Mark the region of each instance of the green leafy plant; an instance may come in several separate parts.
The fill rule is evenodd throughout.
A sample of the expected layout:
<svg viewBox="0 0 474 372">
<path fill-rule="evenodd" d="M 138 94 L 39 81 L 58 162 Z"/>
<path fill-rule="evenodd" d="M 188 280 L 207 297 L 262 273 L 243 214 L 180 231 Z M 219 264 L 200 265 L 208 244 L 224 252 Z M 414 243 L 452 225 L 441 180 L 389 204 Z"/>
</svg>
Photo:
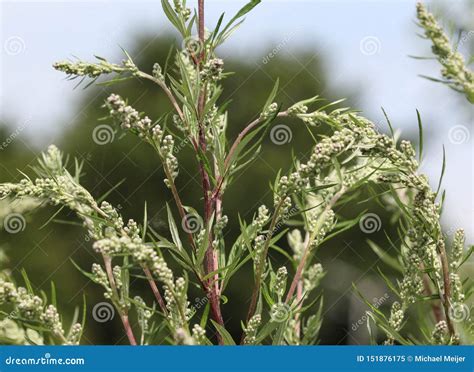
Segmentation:
<svg viewBox="0 0 474 372">
<path fill-rule="evenodd" d="M 73 264 L 93 282 L 103 287 L 105 298 L 114 306 L 101 309 L 118 313 L 129 344 L 245 344 L 304 345 L 317 343 L 323 318 L 323 300 L 319 285 L 325 270 L 315 259 L 315 253 L 330 239 L 355 226 L 370 229 L 369 213 L 348 220 L 338 213 L 340 207 L 360 198 L 359 190 L 369 190 L 372 199 L 394 214 L 393 222 L 398 225 L 398 237 L 388 237 L 387 245 L 396 249 L 398 256 L 392 257 L 372 241 L 368 243 L 385 263 L 397 270 L 399 277 L 395 283 L 381 272 L 381 277 L 399 300 L 393 304 L 389 315 L 368 302 L 371 334 L 374 325 L 385 333 L 385 344 L 455 344 L 471 342 L 472 326 L 468 302 L 473 289 L 471 280 L 461 280 L 461 269 L 472 251 L 472 246 L 466 253 L 463 230 L 455 232 L 453 243 L 447 243 L 439 221 L 445 193 L 431 189 L 426 176 L 417 172 L 423 149 L 422 124 L 418 114 L 420 141 L 418 155 L 409 141 L 398 141 L 388 120 L 392 135 L 378 133 L 374 124 L 352 109 L 339 107 L 340 101 L 325 104 L 321 97 L 313 97 L 283 108 L 277 103 L 278 82 L 270 93 L 258 116 L 244 127 L 234 140 L 226 136 L 228 121 L 226 109 L 229 102 L 221 102 L 222 88 L 218 83 L 228 75 L 216 50 L 237 28 L 259 1 L 250 1 L 226 24 L 222 15 L 212 31 L 206 32 L 204 26 L 204 1 L 200 0 L 194 13 L 186 7 L 186 1 L 162 2 L 164 13 L 183 38 L 183 49 L 173 52 L 174 67 L 154 65 L 150 74 L 140 70 L 128 54 L 122 64 L 114 64 L 101 57 L 94 63 L 79 61 L 58 62 L 53 66 L 73 79 L 96 81 L 101 76 L 115 73 L 118 77 L 105 82 L 110 85 L 131 78 L 150 80 L 166 93 L 174 111 L 154 120 L 136 110 L 117 94 L 110 95 L 104 103 L 108 118 L 152 147 L 163 169 L 166 184 L 175 204 L 167 207 L 169 235 L 161 236 L 148 223 L 146 205 L 142 224 L 124 220 L 118 209 L 101 198 L 96 198 L 79 182 L 83 166 L 76 160 L 72 167 L 56 146 L 50 146 L 33 169 L 35 177 L 25 175 L 21 182 L 0 184 L 0 197 L 13 203 L 25 200 L 36 206 L 48 203 L 73 210 L 87 231 L 100 263 L 94 263 L 90 271 Z M 225 214 L 227 191 L 238 175 L 254 161 L 266 136 L 277 142 L 289 127 L 273 124 L 277 118 L 288 120 L 296 129 L 307 131 L 315 141 L 309 158 L 293 158 L 293 168 L 279 171 L 272 186 L 274 205 L 258 207 L 251 221 Z M 16 286 L 11 275 L 4 271 L 0 284 L 0 303 L 4 308 L 3 329 L 15 327 L 19 336 L 9 338 L 9 343 L 49 343 L 74 344 L 80 341 L 85 318 L 78 324 L 78 311 L 68 332 L 64 331 L 56 305 L 53 286 L 51 305 L 46 306 L 47 298 L 35 295 L 25 275 L 26 288 Z M 231 281 L 239 281 L 244 265 L 252 265 L 254 283 L 248 309 L 242 316 L 242 335 L 236 338 L 228 330 L 221 310 L 226 302 L 226 289 Z M 202 200 L 189 202 L 178 190 L 180 168 L 179 153 L 186 146 L 194 153 L 202 189 Z M 146 282 L 154 298 L 153 304 L 134 294 L 133 279 Z M 200 289 L 205 299 L 203 309 L 191 307 L 188 298 L 190 289 Z M 239 219 L 240 234 L 231 242 L 225 232 L 229 218 Z M 275 267 L 269 251 L 283 255 L 287 260 L 287 266 Z M 279 243 L 286 238 L 292 251 L 281 248 Z M 423 310 L 427 306 L 431 309 L 429 320 Z M 405 326 L 412 319 L 417 328 Z"/>
<path fill-rule="evenodd" d="M 442 83 L 459 92 L 463 93 L 470 103 L 474 103 L 474 79 L 472 71 L 468 68 L 462 55 L 457 50 L 459 45 L 467 41 L 472 35 L 472 30 L 466 35 L 460 35 L 458 42 L 453 47 L 449 38 L 443 29 L 439 24 L 433 14 L 429 13 L 426 8 L 422 3 L 417 3 L 417 17 L 419 22 L 419 26 L 424 30 L 424 36 L 432 41 L 432 51 L 436 58 L 442 66 L 441 72 L 443 80 L 427 77 L 428 79 Z"/>
</svg>

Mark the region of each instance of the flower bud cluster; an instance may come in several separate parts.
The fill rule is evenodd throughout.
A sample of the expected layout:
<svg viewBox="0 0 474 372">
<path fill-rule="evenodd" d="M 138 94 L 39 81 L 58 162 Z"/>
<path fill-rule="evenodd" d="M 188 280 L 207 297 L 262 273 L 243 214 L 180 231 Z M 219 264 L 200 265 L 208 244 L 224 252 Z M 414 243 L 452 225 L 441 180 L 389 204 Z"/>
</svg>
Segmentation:
<svg viewBox="0 0 474 372">
<path fill-rule="evenodd" d="M 451 283 L 452 297 L 452 301 L 455 303 L 461 303 L 465 300 L 465 296 L 463 292 L 462 283 L 461 279 L 459 275 L 455 273 L 451 273 L 450 276 Z"/>
<path fill-rule="evenodd" d="M 98 63 L 91 63 L 80 61 L 79 62 L 63 61 L 57 62 L 53 64 L 53 68 L 57 70 L 65 73 L 70 76 L 87 76 L 91 78 L 96 78 L 103 74 L 117 73 L 121 73 L 128 70 L 130 68 L 127 66 L 122 66 L 115 64 L 113 64 L 103 60 Z"/>
<path fill-rule="evenodd" d="M 159 63 L 155 63 L 153 66 L 152 73 L 153 77 L 160 81 L 164 81 L 164 76 L 162 70 L 162 69 Z"/>
<path fill-rule="evenodd" d="M 188 20 L 191 14 L 191 10 L 183 5 L 186 3 L 181 0 L 173 0 L 174 8 L 175 12 L 181 16 L 186 21 Z"/>
<path fill-rule="evenodd" d="M 448 37 L 444 32 L 441 26 L 439 26 L 434 16 L 428 12 L 422 3 L 417 3 L 417 17 L 420 23 L 420 26 L 424 29 L 426 37 L 432 40 L 432 51 L 437 57 L 443 67 L 441 72 L 443 77 L 451 82 L 456 88 L 463 90 L 466 94 L 469 101 L 474 102 L 474 77 L 472 72 L 466 66 L 463 56 L 452 48 Z"/>
<path fill-rule="evenodd" d="M 259 235 L 255 238 L 254 243 L 253 252 L 254 272 L 257 273 L 259 269 L 262 264 L 262 259 L 266 259 L 261 256 L 263 255 L 266 238 L 266 236 L 264 235 Z M 260 269 L 262 273 L 264 272 L 266 264 L 266 262 L 263 262 L 263 268 Z"/>
<path fill-rule="evenodd" d="M 77 345 L 79 344 L 83 329 L 82 330 L 82 325 L 78 323 L 74 323 L 76 324 L 73 324 L 67 336 L 67 344 L 70 345 Z"/>
<path fill-rule="evenodd" d="M 260 314 L 256 314 L 250 318 L 245 329 L 245 335 L 244 344 L 249 345 L 254 345 L 256 342 L 256 338 L 258 330 L 261 324 L 262 319 Z"/>
<path fill-rule="evenodd" d="M 174 335 L 176 345 L 186 345 L 190 346 L 191 345 L 195 345 L 195 341 L 193 337 L 190 335 L 188 331 L 183 328 L 179 328 L 175 330 Z"/>
<path fill-rule="evenodd" d="M 195 344 L 200 345 L 206 345 L 206 333 L 205 331 L 199 324 L 195 324 L 192 329 L 192 336 L 195 342 Z"/>
<path fill-rule="evenodd" d="M 112 296 L 112 291 L 110 287 L 107 275 L 103 269 L 99 264 L 93 262 L 91 271 L 92 275 L 92 280 L 106 289 L 106 292 L 104 293 L 104 297 L 110 299 Z"/>
<path fill-rule="evenodd" d="M 327 123 L 331 121 L 331 114 L 328 114 L 322 111 L 317 111 L 310 113 L 306 113 L 307 109 L 304 105 L 300 110 L 305 112 L 297 113 L 295 112 L 297 108 L 293 109 L 292 108 L 292 113 L 296 115 L 299 118 L 306 124 L 312 126 L 319 126 L 320 124 Z"/>
<path fill-rule="evenodd" d="M 263 121 L 268 119 L 274 115 L 277 112 L 278 108 L 278 104 L 276 103 L 270 103 L 272 104 L 268 105 L 261 114 L 260 116 L 260 120 Z"/>
<path fill-rule="evenodd" d="M 206 62 L 203 67 L 202 71 L 200 73 L 201 80 L 204 82 L 216 82 L 222 79 L 223 67 L 224 63 L 222 59 L 218 58 L 213 58 Z"/>
<path fill-rule="evenodd" d="M 292 106 L 289 108 L 288 108 L 287 112 L 290 117 L 296 117 L 299 115 L 307 113 L 308 107 L 302 104 L 297 104 Z"/>
<path fill-rule="evenodd" d="M 436 324 L 432 333 L 432 340 L 431 340 L 433 344 L 438 345 L 446 344 L 449 338 L 448 335 L 448 329 L 446 321 L 442 320 L 444 321 L 441 321 Z"/>
<path fill-rule="evenodd" d="M 147 138 L 149 135 L 152 128 L 152 121 L 148 117 L 141 114 L 131 106 L 127 105 L 125 101 L 117 94 L 111 94 L 106 100 L 105 106 L 109 109 L 110 116 L 119 123 L 123 129 L 130 130 L 136 133 L 142 138 Z"/>
<path fill-rule="evenodd" d="M 220 236 L 227 225 L 228 223 L 228 217 L 225 215 L 224 215 L 217 219 L 217 220 L 214 226 L 214 233 L 216 236 Z"/>
<path fill-rule="evenodd" d="M 400 295 L 403 302 L 408 304 L 412 304 L 417 300 L 418 296 L 422 295 L 424 289 L 423 285 L 421 269 L 421 259 L 414 253 L 409 256 L 404 257 L 405 262 L 405 267 L 404 276 L 400 284 Z"/>
<path fill-rule="evenodd" d="M 315 146 L 308 163 L 297 165 L 297 171 L 288 176 L 281 177 L 275 188 L 276 199 L 280 200 L 291 193 L 313 183 L 317 186 L 326 182 L 325 174 L 332 166 L 333 159 L 343 152 L 360 151 L 362 156 L 356 164 L 363 170 L 364 163 L 373 165 L 362 171 L 352 172 L 351 177 L 346 179 L 344 174 L 344 184 L 349 188 L 360 180 L 369 175 L 371 179 L 380 182 L 398 183 L 413 191 L 406 194 L 408 203 L 412 200 L 411 210 L 413 216 L 408 234 L 409 242 L 402 252 L 405 269 L 404 278 L 400 283 L 403 308 L 415 302 L 423 292 L 422 270 L 431 270 L 439 288 L 443 288 L 443 275 L 441 262 L 438 252 L 444 251 L 444 241 L 441 237 L 440 216 L 440 205 L 435 201 L 436 195 L 431 189 L 426 176 L 417 174 L 418 164 L 414 147 L 407 141 L 401 141 L 399 149 L 395 146 L 394 140 L 386 135 L 377 133 L 372 123 L 366 119 L 355 114 L 335 112 L 328 114 L 318 111 L 310 114 L 296 114 L 299 118 L 314 125 L 323 122 L 336 129 L 332 136 L 322 138 Z M 309 212 L 310 230 L 318 224 L 318 213 L 315 209 L 313 217 Z M 333 194 L 331 190 L 323 190 L 318 193 L 323 203 Z M 395 175 L 384 170 L 390 168 L 400 168 L 401 172 Z M 380 164 L 381 170 L 371 171 Z M 458 284 L 458 292 L 463 293 Z M 298 246 L 297 242 L 293 240 L 293 245 Z M 454 254 L 459 260 L 459 253 Z M 325 237 L 321 234 L 319 241 Z M 367 170 L 375 173 L 370 175 Z M 456 278 L 452 277 L 453 281 L 457 282 Z M 327 228 L 331 228 L 330 223 Z"/>
<path fill-rule="evenodd" d="M 53 335 L 65 343 L 77 343 L 78 339 L 77 334 L 67 340 L 64 331 L 58 311 L 54 305 L 45 306 L 41 298 L 31 293 L 26 289 L 22 287 L 16 287 L 13 283 L 0 279 L 0 305 L 5 304 L 11 304 L 14 308 L 14 313 L 18 314 L 18 318 L 23 319 L 27 322 L 39 322 L 46 329 L 52 332 Z M 80 325 L 76 325 L 76 329 L 80 327 Z"/>
<path fill-rule="evenodd" d="M 302 259 L 304 253 L 305 247 L 305 243 L 303 240 L 300 230 L 296 229 L 290 231 L 287 235 L 288 242 L 293 251 L 293 257 L 297 263 L 298 262 Z"/>
<path fill-rule="evenodd" d="M 286 290 L 288 272 L 285 266 L 281 266 L 277 271 L 275 280 L 273 288 L 273 291 L 277 294 L 278 298 L 281 298 L 284 294 Z"/>
<path fill-rule="evenodd" d="M 43 345 L 44 343 L 43 337 L 35 330 L 28 328 L 25 329 L 16 322 L 8 317 L 0 320 L 0 336 L 3 344 L 14 345 Z"/>
<path fill-rule="evenodd" d="M 138 322 L 141 328 L 142 333 L 143 337 L 148 332 L 149 328 L 149 321 L 153 315 L 152 311 L 148 310 L 148 309 L 144 300 L 139 296 L 135 296 L 133 300 L 137 303 L 136 308 L 138 318 Z"/>
<path fill-rule="evenodd" d="M 193 47 L 196 43 L 200 44 L 200 41 L 195 41 L 189 42 L 190 49 L 192 50 L 187 50 L 187 49 L 176 54 L 176 62 L 177 66 L 181 69 L 182 74 L 185 74 L 187 78 L 186 80 L 190 83 L 191 87 L 193 87 L 197 84 L 198 78 L 198 74 L 196 68 L 196 66 L 190 56 L 190 55 L 194 54 Z M 183 80 L 183 84 L 187 84 Z M 184 79 L 184 77 L 181 78 Z"/>
<path fill-rule="evenodd" d="M 177 329 L 185 327 L 189 318 L 193 315 L 193 310 L 189 307 L 190 303 L 187 299 L 187 284 L 184 278 L 178 277 L 174 283 L 170 282 L 164 286 L 165 290 L 164 295 L 168 312 L 168 319 L 172 328 Z"/>
<path fill-rule="evenodd" d="M 402 306 L 399 302 L 395 301 L 392 305 L 389 320 L 389 324 L 394 330 L 399 331 L 401 328 L 404 319 L 405 313 L 405 312 L 402 307 Z M 394 341 L 392 337 L 390 335 L 387 340 L 385 342 L 386 345 L 393 345 Z"/>
<path fill-rule="evenodd" d="M 160 151 L 161 155 L 164 159 L 165 164 L 169 171 L 171 175 L 172 180 L 174 181 L 178 175 L 179 171 L 177 158 L 173 155 L 174 142 L 174 138 L 170 135 L 166 135 L 163 139 L 161 144 Z M 165 179 L 165 184 L 169 187 L 171 186 L 168 179 Z"/>
<path fill-rule="evenodd" d="M 47 328 L 51 330 L 54 334 L 59 335 L 65 334 L 61 323 L 59 314 L 55 306 L 51 305 L 49 305 L 43 312 L 40 316 L 40 320 L 44 323 Z"/>
<path fill-rule="evenodd" d="M 452 245 L 451 258 L 451 267 L 453 270 L 457 270 L 462 260 L 464 250 L 465 238 L 465 234 L 463 229 L 458 229 L 455 233 Z"/>
<path fill-rule="evenodd" d="M 312 249 L 319 246 L 324 239 L 327 234 L 333 229 L 335 221 L 335 214 L 333 210 L 329 209 L 322 215 L 318 215 L 316 221 L 314 216 L 308 221 L 310 229 L 310 231 L 316 230 L 316 235 L 311 244 Z"/>
<path fill-rule="evenodd" d="M 258 209 L 257 215 L 253 221 L 252 220 L 252 225 L 257 231 L 261 231 L 262 229 L 269 220 L 270 217 L 268 208 L 265 205 L 261 205 Z"/>
<path fill-rule="evenodd" d="M 119 265 L 115 265 L 117 266 L 114 266 L 112 271 L 116 287 L 119 289 L 123 286 L 122 277 L 122 269 Z"/>
<path fill-rule="evenodd" d="M 55 146 L 51 145 L 46 153 L 43 154 L 43 159 L 40 163 L 43 173 L 51 175 L 52 178 L 37 178 L 34 182 L 28 178 L 22 179 L 18 184 L 8 183 L 0 184 L 0 199 L 9 195 L 17 198 L 32 197 L 42 200 L 47 199 L 55 205 L 64 205 L 86 216 L 92 213 L 91 205 L 95 203 L 93 198 L 88 191 L 79 185 L 75 179 L 63 168 L 59 169 L 57 168 L 61 163 L 62 154 Z"/>
<path fill-rule="evenodd" d="M 310 266 L 303 272 L 303 287 L 304 291 L 308 293 L 317 287 L 318 287 L 320 282 L 324 275 L 324 271 L 322 266 L 319 262 Z"/>
<path fill-rule="evenodd" d="M 210 152 L 216 149 L 216 137 L 219 141 L 221 136 L 225 131 L 227 123 L 227 118 L 226 114 L 219 114 L 217 106 L 214 105 L 205 115 L 203 121 L 205 129 L 205 134 L 207 146 Z"/>
</svg>

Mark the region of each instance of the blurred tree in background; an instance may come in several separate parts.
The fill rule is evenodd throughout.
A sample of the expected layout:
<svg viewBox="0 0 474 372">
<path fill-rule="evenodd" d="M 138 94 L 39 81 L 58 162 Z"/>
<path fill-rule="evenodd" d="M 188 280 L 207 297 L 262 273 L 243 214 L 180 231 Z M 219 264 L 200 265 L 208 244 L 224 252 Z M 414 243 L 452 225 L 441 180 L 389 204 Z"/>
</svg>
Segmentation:
<svg viewBox="0 0 474 372">
<path fill-rule="evenodd" d="M 152 149 L 130 135 L 119 131 L 106 120 L 98 120 L 107 114 L 101 107 L 105 99 L 112 91 L 130 98 L 129 103 L 155 120 L 171 109 L 162 92 L 151 83 L 132 79 L 110 87 L 94 85 L 86 90 L 78 107 L 75 122 L 67 127 L 57 145 L 66 153 L 84 162 L 84 175 L 81 181 L 97 198 L 111 191 L 106 199 L 115 205 L 119 205 L 124 216 L 141 222 L 146 203 L 149 225 L 162 234 L 167 235 L 166 203 L 172 198 L 163 182 L 163 170 Z M 0 243 L 5 250 L 17 280 L 21 282 L 21 269 L 26 268 L 34 287 L 50 292 L 50 281 L 55 281 L 59 308 L 63 314 L 72 314 L 75 306 L 80 306 L 85 296 L 89 313 L 95 304 L 103 301 L 102 290 L 87 279 L 73 266 L 69 256 L 82 268 L 89 270 L 95 254 L 83 230 L 72 213 L 61 209 L 52 222 L 45 224 L 58 210 L 47 206 L 36 212 L 39 218 L 27 219 L 26 229 L 17 235 L 0 231 Z M 368 298 L 388 307 L 391 302 L 389 293 L 378 276 L 376 267 L 383 266 L 366 242 L 367 236 L 357 226 L 327 243 L 316 255 L 328 273 L 323 282 L 325 301 L 325 314 L 321 336 L 323 344 L 367 343 L 366 326 L 354 330 L 353 323 L 361 318 L 366 308 L 352 291 L 352 282 L 356 283 Z M 329 101 L 350 95 L 345 91 L 336 92 L 327 90 L 322 62 L 318 54 L 300 52 L 290 55 L 283 51 L 259 60 L 243 60 L 228 56 L 224 70 L 238 72 L 223 80 L 224 92 L 222 100 L 233 99 L 229 112 L 229 132 L 232 139 L 250 121 L 258 115 L 274 84 L 277 75 L 280 79 L 278 101 L 284 107 L 318 93 Z M 224 213 L 229 216 L 229 232 L 226 238 L 230 246 L 239 231 L 238 215 L 248 222 L 260 204 L 272 205 L 272 196 L 269 185 L 274 179 L 279 168 L 286 170 L 291 166 L 290 150 L 303 160 L 308 154 L 314 141 L 302 125 L 288 121 L 283 122 L 291 128 L 291 142 L 281 145 L 272 144 L 269 136 L 264 140 L 262 153 L 226 194 Z M 23 141 L 17 140 L 1 151 L 0 182 L 17 180 L 19 175 L 16 169 L 26 172 L 36 155 Z M 154 63 L 166 64 L 169 45 L 177 43 L 170 37 L 160 38 L 138 37 L 135 50 L 129 51 L 140 68 L 150 72 Z M 235 336 L 240 334 L 241 324 L 235 313 L 245 313 L 253 282 L 250 263 L 247 282 L 231 283 L 227 294 L 232 300 L 223 306 L 224 318 Z M 184 170 L 178 179 L 178 188 L 183 192 L 185 205 L 199 206 L 202 193 L 193 156 L 183 145 L 177 156 Z M 85 343 L 122 343 L 118 318 L 108 323 L 96 323 L 91 319 L 86 326 Z M 383 227 L 369 237 L 390 251 L 383 230 L 391 235 L 389 216 L 375 205 L 369 202 L 354 205 L 337 213 L 355 216 L 365 210 L 379 214 Z M 0 126 L 0 143 L 10 135 L 10 130 Z M 191 304 L 202 300 L 203 294 L 196 290 L 195 296 L 190 296 Z M 270 254 L 283 264 L 286 260 L 284 255 L 275 251 Z M 282 239 L 279 246 L 287 250 L 287 242 Z M 172 56 L 168 61 L 170 68 L 174 67 Z M 148 293 L 145 287 L 142 294 L 147 299 Z M 73 88 L 76 83 L 64 82 Z M 146 285 L 142 282 L 136 282 L 135 286 Z M 104 132 L 98 133 L 99 124 Z"/>
</svg>

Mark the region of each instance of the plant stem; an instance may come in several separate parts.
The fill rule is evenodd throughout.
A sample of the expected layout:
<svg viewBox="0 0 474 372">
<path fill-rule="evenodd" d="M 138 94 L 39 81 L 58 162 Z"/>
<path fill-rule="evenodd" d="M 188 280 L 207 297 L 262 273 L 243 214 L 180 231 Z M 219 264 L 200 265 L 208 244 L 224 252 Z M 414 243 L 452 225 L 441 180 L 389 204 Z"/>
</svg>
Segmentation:
<svg viewBox="0 0 474 372">
<path fill-rule="evenodd" d="M 450 317 L 450 309 L 451 303 L 450 305 L 451 293 L 451 286 L 449 274 L 449 266 L 444 242 L 442 241 L 437 243 L 437 246 L 441 261 L 443 274 L 444 290 L 444 294 L 442 298 L 447 326 L 451 337 L 455 335 L 454 327 L 452 321 Z"/>
<path fill-rule="evenodd" d="M 205 168 L 202 160 L 200 158 L 199 163 L 199 170 L 200 172 L 204 197 L 204 207 L 205 227 L 210 230 L 211 217 L 213 212 L 213 203 L 214 199 L 211 195 L 211 186 L 209 176 Z M 224 321 L 221 313 L 218 276 L 217 275 L 208 279 L 206 286 L 208 298 L 210 302 L 212 317 L 219 324 L 224 326 Z M 204 111 L 206 96 L 206 86 L 204 85 L 199 94 L 197 111 L 198 113 L 199 139 L 199 149 L 204 157 L 207 150 L 204 123 Z M 202 63 L 205 58 L 205 23 L 204 0 L 198 0 L 198 31 L 200 43 L 203 47 L 200 55 L 197 61 L 196 66 L 199 72 Z M 212 232 L 209 233 L 209 245 L 206 252 L 206 261 L 205 270 L 206 274 L 212 273 L 218 269 L 217 254 L 212 245 Z M 223 341 L 222 337 L 218 331 L 217 335 L 218 343 L 222 345 Z"/>
<path fill-rule="evenodd" d="M 205 35 L 205 26 L 204 5 L 204 0 L 198 0 L 198 29 L 199 39 L 201 42 L 204 47 Z M 202 48 L 203 50 L 204 52 L 204 48 Z"/>
<path fill-rule="evenodd" d="M 112 264 L 112 260 L 110 256 L 103 255 L 103 259 L 108 279 L 112 292 L 112 296 L 119 300 L 118 292 L 113 274 Z M 128 314 L 117 306 L 116 307 L 119 312 L 122 322 L 127 336 L 131 345 L 135 346 L 137 343 L 128 319 Z"/>
<path fill-rule="evenodd" d="M 434 302 L 431 305 L 433 313 L 436 323 L 437 323 L 443 320 L 441 310 L 438 304 Z M 423 281 L 425 292 L 428 297 L 432 295 L 432 291 L 430 287 L 430 283 L 429 282 L 427 274 L 423 275 Z M 421 270 L 425 270 L 424 269 L 422 264 Z"/>
<path fill-rule="evenodd" d="M 129 319 L 127 314 L 122 314 L 121 317 L 122 322 L 126 331 L 126 333 L 131 345 L 136 346 L 137 344 L 131 326 L 129 322 Z"/>
<path fill-rule="evenodd" d="M 311 234 L 306 245 L 305 251 L 300 261 L 296 272 L 287 295 L 285 302 L 288 303 L 293 296 L 301 277 L 308 258 L 311 252 L 311 245 L 313 241 L 316 237 L 323 223 L 326 214 L 335 204 L 344 193 L 346 190 L 343 185 L 340 189 L 332 198 L 321 213 L 319 217 L 315 228 Z"/>
<path fill-rule="evenodd" d="M 217 181 L 218 186 L 215 190 L 219 190 L 224 177 L 228 172 L 229 168 L 233 155 L 236 150 L 238 146 L 246 135 L 255 127 L 262 122 L 261 118 L 258 118 L 251 122 L 242 130 L 234 141 L 226 157 L 224 164 L 224 174 L 219 178 L 218 183 Z M 283 111 L 277 114 L 276 117 L 287 117 L 289 112 Z"/>
<path fill-rule="evenodd" d="M 154 295 L 161 309 L 165 316 L 168 314 L 168 309 L 167 311 L 166 305 L 157 286 L 155 282 L 152 274 L 148 267 L 142 267 Z"/>
<path fill-rule="evenodd" d="M 180 197 L 175 184 L 168 167 L 162 158 L 162 163 L 164 168 L 165 174 L 169 183 L 171 191 L 180 215 L 181 219 L 186 223 L 187 217 L 183 204 Z M 193 250 L 196 251 L 196 247 L 192 233 L 188 231 L 187 233 L 188 239 L 190 243 Z"/>
<path fill-rule="evenodd" d="M 258 298 L 260 292 L 262 273 L 268 252 L 269 245 L 278 219 L 280 210 L 283 204 L 283 198 L 276 207 L 272 217 L 267 235 L 266 235 L 264 247 L 262 252 L 258 266 L 255 272 L 255 283 L 252 294 L 251 301 L 248 312 L 247 317 L 247 323 L 254 314 Z"/>
<path fill-rule="evenodd" d="M 184 115 L 176 99 L 171 91 L 167 86 L 164 81 L 157 79 L 154 77 L 144 72 L 138 70 L 137 74 L 141 77 L 152 81 L 158 85 L 159 85 L 161 89 L 162 89 L 169 99 L 174 108 L 182 121 L 184 122 Z"/>
<path fill-rule="evenodd" d="M 154 280 L 150 270 L 146 264 L 142 264 L 142 268 L 147 278 L 149 284 L 154 295 L 157 300 L 160 307 L 165 314 L 167 314 L 167 309 L 159 290 Z M 97 205 L 93 205 L 93 209 L 104 218 L 108 219 L 108 217 Z M 112 280 L 111 285 L 115 288 L 115 292 L 117 292 L 113 275 L 112 269 L 110 266 L 110 275 L 108 272 L 109 282 Z M 102 256 L 104 257 L 104 263 L 107 270 L 107 263 L 111 266 L 111 263 L 106 262 L 106 256 Z M 127 234 L 123 229 L 121 233 Z M 110 256 L 107 260 L 111 261 Z"/>
</svg>

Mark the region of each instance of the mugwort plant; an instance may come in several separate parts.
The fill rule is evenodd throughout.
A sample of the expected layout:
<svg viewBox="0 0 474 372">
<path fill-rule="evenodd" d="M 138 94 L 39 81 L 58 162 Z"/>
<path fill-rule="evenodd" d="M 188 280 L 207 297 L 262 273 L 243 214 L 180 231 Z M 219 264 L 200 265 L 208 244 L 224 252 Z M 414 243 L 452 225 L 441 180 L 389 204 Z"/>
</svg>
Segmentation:
<svg viewBox="0 0 474 372">
<path fill-rule="evenodd" d="M 116 64 L 98 56 L 95 62 L 61 61 L 53 66 L 71 79 L 94 82 L 100 77 L 117 75 L 107 82 L 112 85 L 130 77 L 149 80 L 166 94 L 174 113 L 153 119 L 132 107 L 124 97 L 111 93 L 102 106 L 117 128 L 131 133 L 155 149 L 157 162 L 162 165 L 165 183 L 175 204 L 167 207 L 169 236 L 159 235 L 147 222 L 146 207 L 143 223 L 127 220 L 117 208 L 104 200 L 98 201 L 81 183 L 82 163 L 69 164 L 61 151 L 52 144 L 40 158 L 33 175 L 25 175 L 19 183 L 0 183 L 0 197 L 12 203 L 24 201 L 36 206 L 46 203 L 68 208 L 75 213 L 92 241 L 97 260 L 89 270 L 77 266 L 92 282 L 103 288 L 105 300 L 114 305 L 102 317 L 119 316 L 129 344 L 243 345 L 306 345 L 318 343 L 323 317 L 323 302 L 320 285 L 326 271 L 314 255 L 328 240 L 359 224 L 372 232 L 380 230 L 365 215 L 348 220 L 338 213 L 339 207 L 353 201 L 362 189 L 372 190 L 372 198 L 394 214 L 394 223 L 398 225 L 398 236 L 386 237 L 398 255 L 391 256 L 371 241 L 371 246 L 384 262 L 399 274 L 395 281 L 380 273 L 390 291 L 391 310 L 385 314 L 379 306 L 368 301 L 367 325 L 375 343 L 375 331 L 383 332 L 385 344 L 458 344 L 471 342 L 473 330 L 469 299 L 473 289 L 472 281 L 461 277 L 461 270 L 473 249 L 466 249 L 463 229 L 457 230 L 453 238 L 444 236 L 440 222 L 444 193 L 432 189 L 426 176 L 418 172 L 423 150 L 423 134 L 420 114 L 417 119 L 420 135 L 418 154 L 412 144 L 395 135 L 389 120 L 390 135 L 379 133 L 373 123 L 352 109 L 339 107 L 341 101 L 326 103 L 318 95 L 283 108 L 278 102 L 278 81 L 262 106 L 260 114 L 243 128 L 235 138 L 228 138 L 226 131 L 231 121 L 226 112 L 227 102 L 220 101 L 223 90 L 220 83 L 228 74 L 216 50 L 238 27 L 259 1 L 252 0 L 225 24 L 223 15 L 209 32 L 205 27 L 204 0 L 199 0 L 197 10 L 186 7 L 186 0 L 161 0 L 164 13 L 183 39 L 182 49 L 175 52 L 168 66 L 152 65 L 149 72 L 141 71 L 127 52 L 123 63 Z M 240 172 L 248 167 L 261 151 L 261 143 L 277 120 L 286 118 L 298 130 L 308 130 L 315 141 L 310 156 L 302 159 L 294 157 L 291 169 L 279 171 L 272 186 L 273 205 L 260 205 L 250 221 L 225 214 L 229 187 Z M 3 273 L 0 282 L 3 336 L 11 343 L 30 344 L 77 344 L 81 341 L 86 311 L 77 311 L 71 326 L 64 325 L 54 299 L 34 292 L 25 274 L 26 287 L 18 286 L 10 275 Z M 228 331 L 222 310 L 226 291 L 231 280 L 239 280 L 244 264 L 253 266 L 253 289 L 246 313 L 241 314 L 242 333 L 237 337 Z M 187 146 L 193 151 L 202 189 L 202 199 L 188 205 L 178 190 L 181 169 L 176 146 Z M 276 267 L 269 254 L 281 239 L 287 239 L 290 249 L 286 266 Z M 435 43 L 444 43 L 431 18 L 420 5 L 418 17 Z M 150 304 L 134 293 L 131 277 L 138 278 L 148 286 L 155 300 Z M 465 71 L 447 69 L 454 84 L 468 93 L 472 86 Z M 230 243 L 225 233 L 229 219 L 238 219 L 241 233 Z M 190 287 L 199 287 L 202 295 L 198 306 L 192 306 L 188 296 Z M 157 338 L 164 329 L 168 337 Z"/>
<path fill-rule="evenodd" d="M 442 66 L 441 73 L 443 79 L 438 79 L 427 77 L 429 79 L 445 84 L 456 91 L 463 93 L 470 103 L 474 103 L 474 77 L 472 72 L 467 66 L 463 56 L 457 49 L 474 35 L 474 31 L 470 31 L 465 35 L 460 34 L 459 40 L 452 46 L 449 38 L 437 21 L 433 14 L 429 13 L 426 8 L 422 3 L 417 3 L 417 15 L 419 26 L 424 30 L 424 36 L 432 42 L 432 51 L 436 58 Z"/>
</svg>

